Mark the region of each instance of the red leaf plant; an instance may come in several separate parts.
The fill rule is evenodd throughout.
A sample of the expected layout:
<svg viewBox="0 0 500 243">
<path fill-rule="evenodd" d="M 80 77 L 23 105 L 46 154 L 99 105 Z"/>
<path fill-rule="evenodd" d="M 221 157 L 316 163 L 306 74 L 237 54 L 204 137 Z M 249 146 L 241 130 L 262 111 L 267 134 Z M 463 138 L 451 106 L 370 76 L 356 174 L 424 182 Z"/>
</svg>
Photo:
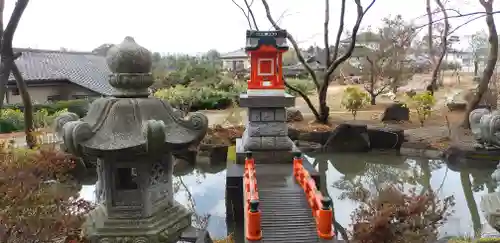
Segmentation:
<svg viewBox="0 0 500 243">
<path fill-rule="evenodd" d="M 351 243 L 422 243 L 435 242 L 438 236 L 438 228 L 445 222 L 447 217 L 452 213 L 451 208 L 454 204 L 454 198 L 451 196 L 440 200 L 432 190 L 420 195 L 415 192 L 415 189 L 411 189 L 408 193 L 404 193 L 402 189 L 399 189 L 394 186 L 386 186 L 380 190 L 376 196 L 372 197 L 366 196 L 361 201 L 361 205 L 351 214 L 352 222 Z"/>
<path fill-rule="evenodd" d="M 25 150 L 2 149 L 0 155 L 0 242 L 4 243 L 55 242 L 71 242 L 76 239 L 80 243 L 79 229 L 83 221 L 83 215 L 92 208 L 91 203 L 78 198 L 79 184 L 68 174 L 75 165 L 73 157 L 55 149 Z"/>
</svg>

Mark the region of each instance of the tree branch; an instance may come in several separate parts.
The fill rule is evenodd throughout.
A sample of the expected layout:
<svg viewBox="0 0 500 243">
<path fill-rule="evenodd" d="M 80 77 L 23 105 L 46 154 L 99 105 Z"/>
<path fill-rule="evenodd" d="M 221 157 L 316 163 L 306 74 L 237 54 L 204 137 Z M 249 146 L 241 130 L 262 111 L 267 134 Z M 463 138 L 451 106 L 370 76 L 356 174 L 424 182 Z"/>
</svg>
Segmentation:
<svg viewBox="0 0 500 243">
<path fill-rule="evenodd" d="M 303 56 L 297 43 L 293 37 L 290 33 L 287 33 L 287 38 L 291 43 L 296 53 L 297 57 L 300 62 L 306 69 L 311 76 L 312 79 L 318 91 L 320 88 L 319 83 L 315 72 L 309 64 L 308 64 Z M 263 5 L 265 9 L 267 19 L 276 30 L 281 30 L 281 28 L 274 20 L 271 14 L 270 8 L 268 3 L 267 0 L 261 0 Z"/>
<path fill-rule="evenodd" d="M 351 56 L 356 44 L 356 41 L 357 33 L 360 27 L 361 22 L 364 16 L 368 10 L 372 7 L 376 0 L 372 0 L 371 2 L 364 11 L 362 6 L 360 0 L 354 0 L 356 4 L 357 8 L 357 19 L 355 24 L 352 30 L 352 35 L 351 39 L 350 44 L 346 53 L 345 53 L 338 59 L 334 60 L 332 64 L 328 67 L 325 75 L 330 76 L 337 67 L 345 61 Z M 327 89 L 328 85 L 329 84 L 325 84 L 322 88 Z"/>
<path fill-rule="evenodd" d="M 445 17 L 448 19 L 459 18 L 471 16 L 481 14 L 485 15 L 489 13 L 483 12 L 470 12 L 472 13 L 461 14 Z M 426 24 L 415 27 L 414 29 L 417 29 L 425 27 L 444 20 L 446 18 L 444 17 L 432 21 L 432 23 L 426 23 Z M 494 11 L 491 13 L 492 15 L 500 13 L 500 11 Z"/>
<path fill-rule="evenodd" d="M 488 39 L 489 43 L 489 51 L 488 58 L 486 66 L 483 71 L 483 75 L 481 76 L 481 80 L 478 86 L 476 95 L 474 96 L 472 100 L 468 103 L 466 112 L 462 123 L 462 127 L 466 128 L 470 128 L 469 114 L 478 105 L 482 98 L 484 94 L 488 89 L 489 83 L 494 72 L 495 67 L 497 62 L 499 49 L 498 44 L 499 39 L 493 15 L 493 0 L 487 1 L 483 0 L 479 0 L 481 4 L 484 8 L 487 14 L 486 18 L 486 22 L 488 27 L 489 37 Z"/>
<path fill-rule="evenodd" d="M 441 41 L 440 45 L 441 49 L 440 55 L 436 61 L 434 69 L 432 75 L 432 79 L 431 81 L 432 87 L 438 87 L 436 86 L 437 80 L 437 76 L 440 70 L 440 67 L 445 55 L 446 55 L 448 47 L 448 39 L 450 24 L 449 26 L 449 21 L 447 17 L 448 15 L 445 10 L 444 5 L 441 1 L 442 0 L 435 0 L 436 3 L 442 11 L 442 12 L 444 16 L 444 30 L 441 36 Z M 429 40 L 433 41 L 432 40 L 432 35 Z"/>
<path fill-rule="evenodd" d="M 231 0 L 242 12 L 246 19 L 248 23 L 250 31 L 252 28 L 253 30 L 252 24 L 250 20 L 250 17 L 249 16 L 243 7 L 240 6 L 236 1 L 237 0 Z M 246 0 L 245 1 L 246 3 Z"/>
<path fill-rule="evenodd" d="M 244 2 L 248 10 L 248 14 L 251 18 L 253 23 L 256 30 L 259 30 L 256 20 L 251 7 L 253 3 L 253 0 L 252 1 L 249 5 L 248 0 L 244 0 Z"/>
<path fill-rule="evenodd" d="M 477 16 L 468 20 L 465 22 L 459 25 L 450 31 L 449 30 L 448 36 L 452 34 L 459 29 L 464 26 L 472 22 L 481 18 L 486 17 L 486 15 L 480 15 L 482 16 Z"/>
<path fill-rule="evenodd" d="M 329 18 L 330 12 L 329 0 L 325 0 L 325 8 L 324 13 L 325 11 L 324 24 L 324 34 L 325 54 L 325 65 L 327 68 L 330 64 L 331 60 L 330 54 L 329 37 L 329 22 L 330 16 Z M 344 2 L 345 2 L 345 0 L 341 0 Z"/>
<path fill-rule="evenodd" d="M 332 59 L 335 60 L 337 59 L 338 55 L 339 48 L 341 37 L 342 39 L 342 34 L 344 30 L 345 20 L 345 14 L 346 4 L 346 0 L 342 0 L 341 5 L 341 10 L 340 17 L 339 26 L 338 30 L 334 47 L 333 55 Z M 327 66 L 331 65 L 330 64 L 329 62 Z"/>
<path fill-rule="evenodd" d="M 434 53 L 433 42 L 433 27 L 431 23 L 433 23 L 433 18 L 431 12 L 431 2 L 430 0 L 426 0 L 426 7 L 428 22 L 429 23 L 428 27 L 427 44 L 428 44 L 429 56 L 431 60 L 433 65 L 435 65 L 436 61 Z"/>
<path fill-rule="evenodd" d="M 318 112 L 307 95 L 300 90 L 292 86 L 288 83 L 287 84 L 286 80 L 284 76 L 282 76 L 285 86 L 291 90 L 299 94 L 304 100 L 308 106 L 311 110 L 315 117 L 319 117 L 319 113 Z"/>
<path fill-rule="evenodd" d="M 8 48 L 12 48 L 12 42 L 14 34 L 17 28 L 22 15 L 29 1 L 30 0 L 18 0 L 16 3 L 14 10 L 8 23 L 3 34 L 2 43 L 2 49 L 8 47 Z M 3 46 L 5 45 L 6 47 Z"/>
<path fill-rule="evenodd" d="M 14 64 L 15 57 L 13 51 L 12 44 L 13 36 L 16 30 L 22 15 L 29 1 L 30 0 L 18 0 L 15 6 L 12 14 L 5 30 L 1 32 L 1 38 L 0 57 L 1 61 L 0 66 L 0 107 L 3 107 L 4 100 L 6 92 L 6 85 L 10 76 L 11 71 Z M 1 14 L 3 17 L 3 9 L 4 11 L 3 0 L 0 3 L 0 7 L 2 12 Z M 1 26 L 3 26 L 3 19 L 0 20 L 2 22 Z"/>
</svg>

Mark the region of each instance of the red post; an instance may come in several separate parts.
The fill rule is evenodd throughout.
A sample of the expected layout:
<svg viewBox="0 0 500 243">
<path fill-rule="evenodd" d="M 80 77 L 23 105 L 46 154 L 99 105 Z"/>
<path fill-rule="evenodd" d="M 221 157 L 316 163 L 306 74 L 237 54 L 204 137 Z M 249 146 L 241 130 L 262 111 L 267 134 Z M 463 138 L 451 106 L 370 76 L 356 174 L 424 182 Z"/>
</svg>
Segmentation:
<svg viewBox="0 0 500 243">
<path fill-rule="evenodd" d="M 262 238 L 261 225 L 261 213 L 258 207 L 259 205 L 259 201 L 254 199 L 250 201 L 250 206 L 247 212 L 247 220 L 246 235 L 246 239 L 253 241 L 261 240 Z"/>
<path fill-rule="evenodd" d="M 319 237 L 323 239 L 331 239 L 334 237 L 333 226 L 332 228 L 333 218 L 333 212 L 331 206 L 330 208 L 331 203 L 331 199 L 327 198 L 324 198 L 321 200 L 322 204 L 321 208 L 318 210 L 317 221 L 317 228 Z"/>
</svg>

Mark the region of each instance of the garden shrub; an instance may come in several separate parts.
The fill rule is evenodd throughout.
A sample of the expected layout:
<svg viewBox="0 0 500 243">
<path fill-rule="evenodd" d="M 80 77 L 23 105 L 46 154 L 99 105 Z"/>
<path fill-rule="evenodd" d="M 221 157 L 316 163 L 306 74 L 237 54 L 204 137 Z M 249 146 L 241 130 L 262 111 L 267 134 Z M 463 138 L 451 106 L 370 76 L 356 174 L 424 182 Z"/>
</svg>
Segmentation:
<svg viewBox="0 0 500 243">
<path fill-rule="evenodd" d="M 436 242 L 438 235 L 438 228 L 445 222 L 452 212 L 451 207 L 454 206 L 454 197 L 447 197 L 442 200 L 438 199 L 437 195 L 431 190 L 422 195 L 417 194 L 415 189 L 411 189 L 407 194 L 403 188 L 397 188 L 389 185 L 381 189 L 376 196 L 370 196 L 369 191 L 359 191 L 359 196 L 360 206 L 352 213 L 352 238 L 350 242 L 360 243 L 403 242 L 421 243 Z"/>
<path fill-rule="evenodd" d="M 239 99 L 239 95 L 246 92 L 247 86 L 246 82 L 233 79 L 228 77 L 223 76 L 216 79 L 206 79 L 202 81 L 191 82 L 189 85 L 177 85 L 170 87 L 160 89 L 153 95 L 159 98 L 167 100 L 174 107 L 178 108 L 182 105 L 184 107 L 189 107 L 190 111 L 202 110 L 225 109 L 229 108 L 232 104 L 237 103 Z M 310 95 L 314 93 L 315 87 L 311 80 L 306 80 L 290 79 L 286 81 L 305 94 Z M 287 92 L 293 95 L 299 95 L 292 91 L 287 88 Z"/>
<path fill-rule="evenodd" d="M 181 85 L 176 85 L 176 86 L 168 88 L 161 89 L 154 93 L 154 96 L 158 98 L 163 100 L 167 100 L 172 106 L 186 113 L 190 110 L 192 105 L 197 99 L 197 95 L 194 89 Z"/>
<path fill-rule="evenodd" d="M 500 243 L 500 238 L 483 238 L 477 239 L 475 240 L 469 237 L 458 237 L 460 238 L 455 238 L 448 240 L 448 243 Z"/>
<path fill-rule="evenodd" d="M 34 150 L 24 149 L 11 149 L 4 145 L 0 152 L 0 191 L 1 195 L 0 200 L 0 217 L 3 221 L 0 225 L 0 242 L 12 243 L 16 242 L 53 242 L 66 236 L 77 234 L 84 219 L 83 217 L 92 207 L 91 203 L 78 199 L 79 186 L 68 173 L 74 167 L 74 159 L 68 155 L 53 149 Z"/>
<path fill-rule="evenodd" d="M 0 112 L 1 112 L 0 117 L 0 132 L 3 133 L 7 133 L 21 131 L 24 129 L 24 115 L 20 110 L 16 109 L 2 109 Z"/>
<path fill-rule="evenodd" d="M 218 88 L 213 85 L 207 85 L 203 86 L 193 85 L 187 86 L 181 85 L 177 85 L 173 87 L 161 89 L 155 92 L 154 96 L 158 98 L 166 100 L 174 107 L 185 111 L 189 111 L 219 109 L 224 109 L 228 108 L 244 89 L 242 85 L 236 83 L 234 84 L 225 84 Z"/>
<path fill-rule="evenodd" d="M 424 122 L 429 118 L 432 112 L 432 107 L 435 103 L 436 101 L 435 97 L 429 92 L 428 91 L 420 93 L 419 93 L 415 95 L 410 98 L 410 102 L 417 112 L 417 116 L 421 126 L 423 127 L 424 126 Z"/>
<path fill-rule="evenodd" d="M 77 99 L 75 100 L 59 101 L 48 105 L 47 109 L 50 115 L 51 114 L 57 112 L 66 108 L 68 112 L 71 112 L 76 114 L 80 117 L 82 117 L 86 116 L 91 102 L 91 100 L 81 99 Z"/>
<path fill-rule="evenodd" d="M 65 109 L 59 110 L 51 114 L 45 109 L 43 109 L 36 111 L 33 116 L 35 128 L 39 128 L 50 127 L 52 126 L 54 121 L 57 117 L 58 116 L 62 114 L 62 113 L 69 112 L 68 109 Z"/>
<path fill-rule="evenodd" d="M 306 79 L 286 79 L 286 82 L 291 86 L 302 92 L 303 94 L 307 95 L 311 95 L 315 93 L 316 89 L 315 85 L 312 80 Z M 298 97 L 299 95 L 298 93 L 286 87 L 286 91 L 287 93 Z"/>
<path fill-rule="evenodd" d="M 14 110 L 15 109 L 1 109 L 0 120 L 0 133 L 7 133 L 23 131 L 24 129 L 24 115 L 22 111 L 18 109 Z M 59 110 L 52 113 L 49 113 L 47 109 L 41 109 L 34 112 L 33 116 L 34 128 L 42 128 L 52 126 L 53 123 L 56 117 L 62 113 L 69 111 L 66 109 Z"/>
<path fill-rule="evenodd" d="M 364 107 L 369 103 L 370 99 L 369 94 L 366 92 L 357 87 L 347 87 L 344 91 L 342 98 L 341 105 L 343 107 L 352 113 L 354 121 L 356 119 L 357 111 Z"/>
<path fill-rule="evenodd" d="M 50 115 L 58 111 L 65 109 L 82 117 L 83 117 L 87 114 L 89 106 L 92 100 L 82 99 L 76 99 L 74 100 L 60 101 L 52 103 L 38 104 L 34 104 L 33 107 L 35 112 L 39 110 L 45 109 Z M 2 109 L 10 109 L 24 111 L 24 107 L 23 104 L 5 104 Z"/>
</svg>

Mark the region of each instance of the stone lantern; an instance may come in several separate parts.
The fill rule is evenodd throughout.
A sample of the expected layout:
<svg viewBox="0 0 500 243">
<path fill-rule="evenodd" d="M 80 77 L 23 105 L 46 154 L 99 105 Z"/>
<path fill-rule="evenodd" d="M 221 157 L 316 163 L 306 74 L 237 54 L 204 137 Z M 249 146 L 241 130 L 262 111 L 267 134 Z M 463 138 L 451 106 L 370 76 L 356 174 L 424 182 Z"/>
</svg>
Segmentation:
<svg viewBox="0 0 500 243">
<path fill-rule="evenodd" d="M 204 115 L 196 113 L 185 119 L 176 114 L 168 102 L 149 96 L 149 88 L 154 82 L 151 74 L 152 60 L 151 52 L 140 46 L 130 37 L 126 37 L 122 43 L 111 48 L 108 52 L 106 59 L 108 65 L 113 74 L 108 79 L 115 92 L 112 97 L 101 98 L 93 102 L 86 117 L 79 119 L 74 113 L 66 113 L 58 117 L 56 130 L 63 140 L 68 152 L 78 156 L 90 156 L 97 157 L 97 165 L 98 181 L 96 187 L 97 206 L 88 216 L 83 228 L 84 234 L 92 243 L 138 243 L 177 242 L 183 230 L 191 226 L 191 213 L 173 199 L 174 194 L 172 181 L 173 166 L 172 151 L 185 148 L 200 141 L 205 136 L 208 126 L 208 120 Z"/>
</svg>

